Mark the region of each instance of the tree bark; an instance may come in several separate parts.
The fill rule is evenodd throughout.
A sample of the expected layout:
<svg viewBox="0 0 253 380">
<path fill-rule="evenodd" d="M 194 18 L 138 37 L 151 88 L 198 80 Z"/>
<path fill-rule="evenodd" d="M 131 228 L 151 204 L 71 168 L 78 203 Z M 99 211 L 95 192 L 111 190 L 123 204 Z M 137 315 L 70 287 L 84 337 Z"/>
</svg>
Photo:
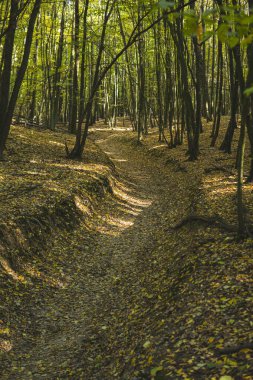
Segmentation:
<svg viewBox="0 0 253 380">
<path fill-rule="evenodd" d="M 1 118 L 0 123 L 0 158 L 2 158 L 5 145 L 8 136 L 13 115 L 16 103 L 21 85 L 27 68 L 30 52 L 33 35 L 34 28 L 35 24 L 40 8 L 42 0 L 36 0 L 29 19 L 23 56 L 22 59 L 21 64 L 18 70 L 15 81 L 11 96 L 5 111 Z M 16 23 L 15 23 L 12 30 L 12 33 L 10 37 L 10 46 L 11 48 L 13 38 L 14 39 Z M 11 60 L 10 54 L 12 57 L 12 51 L 8 53 L 8 65 L 11 64 L 12 58 Z M 14 11 L 17 11 L 17 1 L 13 0 L 14 7 Z M 9 91 L 9 87 L 7 90 Z M 8 47 L 9 50 L 9 44 Z"/>
</svg>

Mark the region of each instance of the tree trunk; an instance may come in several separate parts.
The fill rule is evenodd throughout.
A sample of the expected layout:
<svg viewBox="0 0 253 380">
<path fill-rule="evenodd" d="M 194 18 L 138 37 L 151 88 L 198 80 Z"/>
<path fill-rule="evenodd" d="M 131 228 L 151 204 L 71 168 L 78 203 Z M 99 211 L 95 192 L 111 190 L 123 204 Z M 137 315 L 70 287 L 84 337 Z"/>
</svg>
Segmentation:
<svg viewBox="0 0 253 380">
<path fill-rule="evenodd" d="M 17 72 L 15 81 L 11 96 L 5 111 L 0 121 L 0 158 L 2 158 L 5 145 L 8 136 L 13 115 L 19 92 L 22 83 L 27 67 L 29 58 L 35 23 L 39 12 L 42 0 L 36 0 L 30 16 L 27 30 L 23 56 L 22 59 L 21 64 Z M 8 52 L 7 57 L 7 67 L 12 61 L 12 51 L 9 50 L 13 44 L 14 34 L 15 36 L 16 21 L 11 31 L 10 41 L 8 43 L 7 48 Z M 13 0 L 14 10 L 14 14 L 17 10 L 17 4 L 16 0 Z M 7 95 L 9 91 L 9 87 L 7 91 Z"/>
</svg>

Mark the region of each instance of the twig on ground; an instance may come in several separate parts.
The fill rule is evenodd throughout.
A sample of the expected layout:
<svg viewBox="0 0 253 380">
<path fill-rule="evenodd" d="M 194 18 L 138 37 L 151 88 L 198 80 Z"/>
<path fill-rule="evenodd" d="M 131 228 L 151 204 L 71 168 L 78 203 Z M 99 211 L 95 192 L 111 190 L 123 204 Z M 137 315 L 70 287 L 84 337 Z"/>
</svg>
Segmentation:
<svg viewBox="0 0 253 380">
<path fill-rule="evenodd" d="M 249 342 L 239 345 L 231 346 L 222 348 L 222 349 L 217 350 L 217 352 L 219 355 L 223 355 L 232 354 L 239 352 L 240 350 L 247 349 L 253 350 L 253 342 Z"/>
</svg>

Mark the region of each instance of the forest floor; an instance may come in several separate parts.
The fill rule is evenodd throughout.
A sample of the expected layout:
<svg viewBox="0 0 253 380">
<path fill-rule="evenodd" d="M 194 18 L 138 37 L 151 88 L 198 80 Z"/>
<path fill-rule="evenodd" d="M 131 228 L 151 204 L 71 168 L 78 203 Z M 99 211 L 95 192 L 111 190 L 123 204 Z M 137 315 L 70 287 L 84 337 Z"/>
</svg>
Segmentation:
<svg viewBox="0 0 253 380">
<path fill-rule="evenodd" d="M 253 318 L 253 238 L 238 242 L 234 228 L 236 221 L 236 174 L 234 168 L 234 154 L 228 156 L 209 146 L 208 125 L 201 137 L 201 158 L 196 162 L 187 162 L 185 154 L 186 146 L 169 150 L 165 144 L 157 143 L 157 132 L 149 133 L 139 147 L 133 132 L 122 127 L 111 131 L 97 124 L 91 131 L 84 161 L 69 161 L 64 156 L 64 138 L 70 146 L 74 139 L 68 134 L 14 127 L 9 141 L 7 159 L 1 164 L 0 213 L 0 379 L 69 379 L 110 380 L 173 379 L 253 380 Z M 244 190 L 248 218 L 253 218 L 252 185 L 246 184 Z M 203 220 L 177 225 L 189 215 L 200 215 Z M 218 216 L 224 219 L 216 225 L 210 222 Z"/>
</svg>

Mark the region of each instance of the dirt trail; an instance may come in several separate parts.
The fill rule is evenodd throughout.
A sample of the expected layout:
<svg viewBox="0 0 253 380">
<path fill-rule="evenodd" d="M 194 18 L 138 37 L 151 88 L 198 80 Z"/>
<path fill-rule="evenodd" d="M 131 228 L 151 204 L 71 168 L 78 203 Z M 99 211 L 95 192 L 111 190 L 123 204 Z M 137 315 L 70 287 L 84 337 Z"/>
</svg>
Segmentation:
<svg viewBox="0 0 253 380">
<path fill-rule="evenodd" d="M 164 234 L 168 233 L 168 227 L 187 213 L 190 203 L 193 186 L 188 186 L 186 190 L 178 186 L 183 177 L 187 179 L 187 173 L 174 172 L 173 165 L 163 166 L 158 158 L 146 155 L 141 148 L 131 145 L 129 138 L 120 132 L 97 131 L 93 135 L 93 139 L 109 156 L 113 161 L 119 174 L 119 183 L 114 196 L 107 196 L 98 213 L 87 223 L 74 233 L 73 237 L 67 236 L 64 244 L 69 245 L 69 261 L 63 263 L 67 281 L 43 295 L 38 294 L 29 318 L 23 322 L 31 326 L 31 331 L 14 344 L 13 350 L 3 356 L 1 379 L 90 379 L 130 379 L 129 368 L 132 354 L 149 339 L 148 324 L 146 329 L 145 306 L 152 302 L 152 275 L 157 279 L 159 275 L 159 266 L 164 264 L 152 259 L 152 253 Z M 129 316 L 136 305 L 144 308 L 143 320 L 128 327 Z M 51 248 L 61 255 L 62 238 Z M 187 244 L 181 241 L 182 249 L 187 249 Z"/>
</svg>

